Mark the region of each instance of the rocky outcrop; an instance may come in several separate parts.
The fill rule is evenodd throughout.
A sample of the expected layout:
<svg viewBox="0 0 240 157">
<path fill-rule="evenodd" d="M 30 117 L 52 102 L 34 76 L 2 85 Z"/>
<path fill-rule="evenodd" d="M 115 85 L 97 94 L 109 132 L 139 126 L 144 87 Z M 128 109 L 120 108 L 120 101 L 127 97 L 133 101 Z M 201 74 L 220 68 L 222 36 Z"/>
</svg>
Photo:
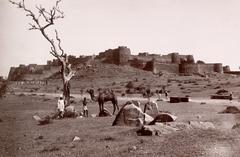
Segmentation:
<svg viewBox="0 0 240 157">
<path fill-rule="evenodd" d="M 120 126 L 142 126 L 143 124 L 143 119 L 145 115 L 145 121 L 147 124 L 153 120 L 153 118 L 147 114 L 142 111 L 140 107 L 136 106 L 135 104 L 130 101 L 123 106 L 117 115 L 112 125 L 115 126 L 115 125 Z"/>
</svg>

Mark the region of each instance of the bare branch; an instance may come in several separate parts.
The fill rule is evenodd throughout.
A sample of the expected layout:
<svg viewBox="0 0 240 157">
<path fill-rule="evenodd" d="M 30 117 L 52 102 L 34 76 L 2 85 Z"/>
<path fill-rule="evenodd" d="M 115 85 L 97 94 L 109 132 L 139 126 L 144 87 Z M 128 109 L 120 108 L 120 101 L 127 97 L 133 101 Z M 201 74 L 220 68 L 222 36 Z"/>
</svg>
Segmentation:
<svg viewBox="0 0 240 157">
<path fill-rule="evenodd" d="M 64 18 L 64 12 L 59 8 L 59 4 L 62 0 L 56 0 L 55 6 L 53 6 L 51 10 L 46 10 L 45 8 L 40 5 L 35 8 L 38 12 L 36 13 L 29 9 L 25 6 L 25 0 L 21 0 L 20 2 L 16 2 L 12 0 L 9 0 L 9 2 L 25 11 L 26 15 L 27 16 L 32 18 L 33 22 L 34 23 L 29 23 L 30 27 L 29 29 L 32 30 L 39 30 L 45 39 L 50 43 L 51 47 L 50 54 L 57 58 L 61 63 L 62 69 L 61 67 L 61 72 L 64 85 L 64 91 L 63 94 L 65 93 L 65 95 L 69 101 L 70 95 L 69 87 L 65 86 L 69 84 L 68 81 L 75 75 L 76 71 L 72 69 L 71 65 L 68 61 L 68 57 L 66 53 L 64 51 L 61 45 L 61 39 L 59 38 L 57 30 L 55 30 L 55 38 L 51 38 L 46 32 L 46 29 L 52 25 L 54 25 L 55 20 L 62 18 Z"/>
<path fill-rule="evenodd" d="M 32 30 L 41 29 L 39 28 L 35 25 L 31 23 L 29 23 L 30 27 L 29 30 Z"/>
<path fill-rule="evenodd" d="M 61 56 L 63 56 L 65 54 L 64 51 L 61 46 L 61 40 L 58 36 L 58 34 L 57 30 L 55 30 L 56 36 L 56 38 L 58 42 L 58 47 L 61 52 Z"/>
</svg>

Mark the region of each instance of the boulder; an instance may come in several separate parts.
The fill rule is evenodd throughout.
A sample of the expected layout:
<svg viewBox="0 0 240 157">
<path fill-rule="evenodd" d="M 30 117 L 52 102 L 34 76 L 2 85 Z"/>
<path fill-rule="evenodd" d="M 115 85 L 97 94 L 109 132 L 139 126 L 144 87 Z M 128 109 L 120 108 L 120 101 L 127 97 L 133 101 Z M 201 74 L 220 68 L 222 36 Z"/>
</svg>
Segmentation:
<svg viewBox="0 0 240 157">
<path fill-rule="evenodd" d="M 98 116 L 101 117 L 105 117 L 112 116 L 112 115 L 108 110 L 104 108 L 99 114 Z"/>
<path fill-rule="evenodd" d="M 75 110 L 75 107 L 71 105 L 70 105 L 66 107 L 64 113 L 64 117 L 77 117 L 77 114 Z"/>
<path fill-rule="evenodd" d="M 154 125 L 155 123 L 159 123 L 172 122 L 176 120 L 177 118 L 177 117 L 171 114 L 167 113 L 161 113 L 157 115 L 152 122 L 149 123 L 149 125 Z"/>
<path fill-rule="evenodd" d="M 38 123 L 38 125 L 45 125 L 51 123 L 51 117 L 49 116 L 48 115 L 43 118 L 39 117 L 38 115 L 34 115 L 33 117 Z"/>
<path fill-rule="evenodd" d="M 221 112 L 219 113 L 226 113 L 235 114 L 240 113 L 240 110 L 235 106 L 227 106 L 227 108 Z"/>
<path fill-rule="evenodd" d="M 128 101 L 120 110 L 117 115 L 112 125 L 115 126 L 115 125 L 124 126 L 124 125 L 129 126 L 142 126 L 143 124 L 143 118 L 145 115 L 145 120 L 146 124 L 147 124 L 153 120 L 153 118 L 147 114 L 142 111 L 140 107 L 136 106 L 135 104 L 130 101 Z"/>
<path fill-rule="evenodd" d="M 158 109 L 158 105 L 155 101 L 152 101 L 148 102 L 150 108 L 151 109 L 146 111 L 147 114 L 152 116 L 153 117 L 157 116 L 159 112 Z"/>
</svg>

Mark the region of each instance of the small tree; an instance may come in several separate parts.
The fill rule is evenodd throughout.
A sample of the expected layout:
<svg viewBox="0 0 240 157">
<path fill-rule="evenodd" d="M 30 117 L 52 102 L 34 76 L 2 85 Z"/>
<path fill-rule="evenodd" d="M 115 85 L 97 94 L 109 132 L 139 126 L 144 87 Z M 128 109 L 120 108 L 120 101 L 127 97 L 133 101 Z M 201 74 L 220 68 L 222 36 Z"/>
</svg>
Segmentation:
<svg viewBox="0 0 240 157">
<path fill-rule="evenodd" d="M 0 85 L 0 99 L 2 99 L 6 93 L 8 88 L 7 85 L 7 81 L 3 81 Z"/>
<path fill-rule="evenodd" d="M 60 61 L 61 65 L 61 73 L 63 84 L 63 95 L 65 103 L 65 105 L 68 105 L 70 101 L 70 81 L 71 79 L 74 75 L 76 71 L 71 68 L 71 65 L 68 60 L 68 56 L 63 49 L 61 45 L 61 40 L 58 35 L 58 32 L 55 28 L 55 37 L 53 38 L 49 37 L 48 33 L 46 32 L 47 28 L 54 25 L 54 23 L 56 20 L 64 18 L 64 14 L 59 7 L 59 2 L 60 4 L 61 0 L 57 0 L 54 6 L 49 10 L 46 9 L 40 5 L 35 8 L 38 12 L 37 14 L 32 11 L 34 10 L 28 9 L 25 5 L 25 0 L 21 0 L 20 2 L 16 2 L 11 0 L 9 0 L 10 3 L 25 11 L 26 15 L 27 16 L 32 18 L 32 23 L 29 23 L 30 27 L 29 30 L 36 30 L 40 31 L 44 38 L 48 41 L 51 46 L 51 48 L 50 53 Z"/>
</svg>

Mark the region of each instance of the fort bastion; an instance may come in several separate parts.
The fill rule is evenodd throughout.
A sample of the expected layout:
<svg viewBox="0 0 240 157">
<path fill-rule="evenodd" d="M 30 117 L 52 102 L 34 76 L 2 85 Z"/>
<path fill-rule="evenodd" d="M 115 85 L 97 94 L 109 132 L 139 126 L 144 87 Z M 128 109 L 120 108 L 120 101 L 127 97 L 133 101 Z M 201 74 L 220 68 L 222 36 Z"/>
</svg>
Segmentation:
<svg viewBox="0 0 240 157">
<path fill-rule="evenodd" d="M 109 49 L 103 52 L 101 52 L 96 56 L 80 56 L 78 57 L 69 55 L 69 61 L 72 65 L 76 67 L 83 64 L 91 64 L 90 61 L 98 60 L 104 63 L 115 64 L 121 66 L 128 65 L 140 69 L 144 70 L 151 71 L 156 74 L 163 72 L 173 73 L 180 74 L 192 74 L 197 73 L 201 74 L 212 73 L 228 73 L 239 74 L 239 72 L 232 72 L 229 66 L 223 66 L 222 63 L 204 63 L 203 61 L 199 61 L 195 62 L 193 55 L 184 55 L 174 52 L 175 53 L 170 53 L 166 55 L 157 54 L 153 54 L 146 52 L 141 52 L 136 55 L 132 55 L 130 48 L 125 46 L 121 46 L 114 49 Z M 28 64 L 30 65 L 19 65 L 19 67 L 11 67 L 8 77 L 8 80 L 12 81 L 27 80 L 25 81 L 38 80 L 46 80 L 54 74 L 60 71 L 60 62 L 56 59 L 51 60 L 53 61 L 48 60 L 46 65 Z"/>
</svg>

